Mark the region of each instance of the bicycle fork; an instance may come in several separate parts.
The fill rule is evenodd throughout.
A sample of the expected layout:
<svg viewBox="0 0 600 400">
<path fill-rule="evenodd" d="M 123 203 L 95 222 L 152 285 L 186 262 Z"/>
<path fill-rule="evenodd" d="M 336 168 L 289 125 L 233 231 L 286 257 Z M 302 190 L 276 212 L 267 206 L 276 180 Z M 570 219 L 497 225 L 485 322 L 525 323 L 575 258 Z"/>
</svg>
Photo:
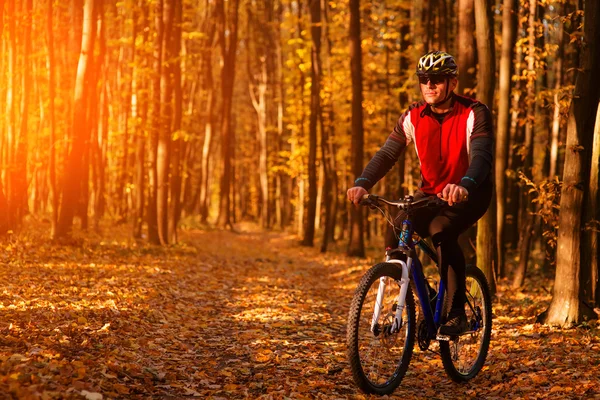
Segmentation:
<svg viewBox="0 0 600 400">
<path fill-rule="evenodd" d="M 394 319 L 390 331 L 391 334 L 398 332 L 402 326 L 402 315 L 405 305 L 409 282 L 409 268 L 405 262 L 401 260 L 392 259 L 385 262 L 399 264 L 402 271 L 402 276 L 399 282 L 400 286 L 399 292 L 396 303 L 396 307 Z M 380 316 L 381 316 L 382 304 L 385 292 L 387 277 L 381 277 L 379 283 L 376 302 L 374 307 L 374 311 L 371 326 L 371 332 L 375 333 L 376 326 Z"/>
</svg>

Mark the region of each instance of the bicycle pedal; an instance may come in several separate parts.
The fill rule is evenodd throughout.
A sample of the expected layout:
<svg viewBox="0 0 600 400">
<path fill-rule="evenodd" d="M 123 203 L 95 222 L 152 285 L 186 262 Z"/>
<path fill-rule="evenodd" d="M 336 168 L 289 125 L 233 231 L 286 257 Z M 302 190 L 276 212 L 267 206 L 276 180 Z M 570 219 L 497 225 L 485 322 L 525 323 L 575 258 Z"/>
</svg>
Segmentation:
<svg viewBox="0 0 600 400">
<path fill-rule="evenodd" d="M 441 341 L 450 341 L 451 339 L 451 337 L 447 335 L 443 335 L 437 334 L 436 336 L 436 340 Z"/>
</svg>

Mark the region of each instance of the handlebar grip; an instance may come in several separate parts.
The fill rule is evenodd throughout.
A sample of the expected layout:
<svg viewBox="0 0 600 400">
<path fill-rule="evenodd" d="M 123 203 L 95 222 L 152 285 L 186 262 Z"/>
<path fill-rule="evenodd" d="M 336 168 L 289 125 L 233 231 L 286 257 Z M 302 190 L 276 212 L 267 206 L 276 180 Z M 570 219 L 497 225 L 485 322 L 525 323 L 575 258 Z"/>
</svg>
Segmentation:
<svg viewBox="0 0 600 400">
<path fill-rule="evenodd" d="M 362 196 L 358 204 L 372 207 L 378 204 L 377 203 L 378 196 L 370 194 L 367 193 Z"/>
<path fill-rule="evenodd" d="M 360 199 L 358 203 L 360 205 L 370 205 L 370 195 L 368 194 L 364 194 Z"/>
</svg>

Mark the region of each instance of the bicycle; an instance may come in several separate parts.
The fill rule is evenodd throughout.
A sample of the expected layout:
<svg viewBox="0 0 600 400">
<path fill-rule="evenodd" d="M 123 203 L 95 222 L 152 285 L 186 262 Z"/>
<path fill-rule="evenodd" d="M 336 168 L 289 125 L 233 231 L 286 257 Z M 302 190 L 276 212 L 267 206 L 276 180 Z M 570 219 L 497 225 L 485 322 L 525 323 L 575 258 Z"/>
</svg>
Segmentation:
<svg viewBox="0 0 600 400">
<path fill-rule="evenodd" d="M 398 250 L 406 255 L 406 261 L 390 258 L 390 252 L 387 253 L 385 262 L 373 265 L 362 278 L 352 300 L 347 326 L 347 353 L 354 380 L 364 393 L 383 395 L 392 393 L 401 383 L 412 357 L 415 335 L 420 349 L 428 350 L 432 341 L 438 340 L 442 363 L 447 374 L 453 381 L 464 382 L 474 378 L 484 365 L 490 343 L 492 322 L 491 296 L 485 274 L 475 266 L 469 264 L 466 269 L 466 296 L 465 309 L 470 330 L 458 336 L 443 336 L 438 334 L 438 329 L 443 322 L 442 309 L 444 302 L 445 287 L 440 279 L 437 295 L 429 291 L 422 265 L 416 254 L 417 245 L 437 266 L 437 254 L 427 243 L 416 235 L 412 227 L 411 214 L 420 207 L 439 206 L 444 201 L 433 196 L 415 200 L 410 196 L 398 201 L 390 201 L 376 195 L 365 194 L 359 203 L 378 209 L 392 225 L 391 214 L 381 207 L 385 204 L 404 210 L 407 214 L 398 237 Z M 413 284 L 420 304 L 422 317 L 417 328 L 415 302 L 411 288 Z"/>
</svg>

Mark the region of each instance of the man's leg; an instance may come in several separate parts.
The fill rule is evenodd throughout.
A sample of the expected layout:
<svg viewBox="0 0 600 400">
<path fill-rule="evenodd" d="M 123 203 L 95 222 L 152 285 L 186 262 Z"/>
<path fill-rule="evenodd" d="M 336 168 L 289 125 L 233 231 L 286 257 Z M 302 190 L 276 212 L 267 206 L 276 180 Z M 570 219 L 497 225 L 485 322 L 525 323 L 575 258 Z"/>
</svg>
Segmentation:
<svg viewBox="0 0 600 400">
<path fill-rule="evenodd" d="M 429 226 L 429 232 L 438 253 L 441 277 L 447 289 L 448 300 L 446 304 L 446 322 L 440 329 L 440 334 L 452 335 L 459 334 L 468 329 L 464 308 L 465 299 L 466 264 L 463 252 L 458 243 L 458 236 L 479 220 L 487 210 L 491 197 L 491 186 L 470 197 L 468 202 L 442 208 L 440 212 L 431 222 Z"/>
<path fill-rule="evenodd" d="M 446 322 L 440 329 L 441 334 L 453 335 L 463 333 L 467 328 L 467 321 L 464 313 L 465 293 L 465 282 L 466 278 L 465 274 L 466 266 L 464 255 L 458 243 L 458 233 L 452 225 L 452 220 L 445 216 L 439 216 L 434 218 L 430 225 L 430 231 L 433 243 L 437 251 L 441 279 L 446 289 L 447 300 L 444 313 L 447 317 Z"/>
</svg>

